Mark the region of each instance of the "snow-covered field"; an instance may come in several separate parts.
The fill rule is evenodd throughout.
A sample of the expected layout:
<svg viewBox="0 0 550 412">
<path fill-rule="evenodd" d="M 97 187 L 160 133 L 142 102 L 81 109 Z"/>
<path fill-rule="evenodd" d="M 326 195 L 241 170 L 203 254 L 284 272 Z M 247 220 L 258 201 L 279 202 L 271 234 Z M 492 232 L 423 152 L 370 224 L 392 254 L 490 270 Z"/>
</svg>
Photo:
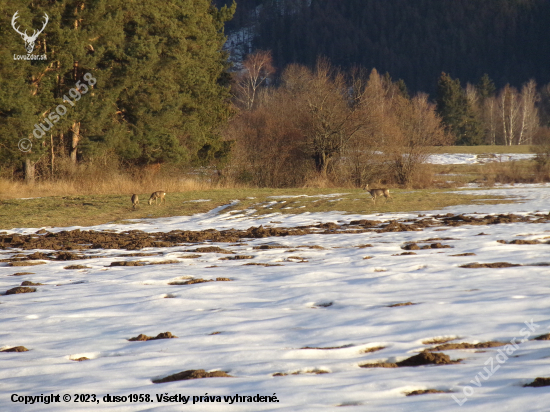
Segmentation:
<svg viewBox="0 0 550 412">
<path fill-rule="evenodd" d="M 435 154 L 429 156 L 427 163 L 436 164 L 474 164 L 496 162 L 504 162 L 522 160 L 529 160 L 534 158 L 535 154 L 516 154 L 512 153 L 508 154 L 496 154 L 482 155 L 458 153 L 456 154 L 445 153 L 443 154 Z"/>
<path fill-rule="evenodd" d="M 0 411 L 187 411 L 305 411 L 338 410 L 339 405 L 350 411 L 550 411 L 550 387 L 522 387 L 537 377 L 550 377 L 550 341 L 531 339 L 550 332 L 550 267 L 539 264 L 550 262 L 550 223 L 523 222 L 489 225 L 434 226 L 421 231 L 318 234 L 245 240 L 238 243 L 207 243 L 140 250 L 158 255 L 132 258 L 126 250 L 89 249 L 81 253 L 97 257 L 78 261 L 50 261 L 40 266 L 10 267 L 1 262 L 0 292 L 13 288 L 27 280 L 41 284 L 35 293 L 0 296 L 0 350 L 23 345 L 29 352 L 0 352 Z M 352 215 L 337 212 L 310 214 L 252 216 L 248 211 L 226 213 L 222 208 L 203 214 L 136 222 L 130 225 L 100 225 L 93 229 L 120 231 L 139 229 L 147 232 L 235 228 L 245 229 L 256 225 L 290 227 L 324 222 L 347 223 L 358 218 L 382 221 L 414 219 L 419 213 Z M 487 214 L 514 213 L 524 215 L 549 212 L 550 185 L 525 185 L 491 190 L 486 193 L 511 196 L 519 202 L 499 205 L 466 205 L 421 214 L 464 213 L 479 217 Z M 516 346 L 443 351 L 454 360 L 463 359 L 457 364 L 391 368 L 362 368 L 358 365 L 380 362 L 399 362 L 435 345 L 422 342 L 435 339 L 455 339 L 450 343 L 515 342 Z M 191 369 L 226 372 L 233 377 L 218 377 L 156 384 L 151 381 Z M 27 405 L 11 402 L 19 396 L 60 394 L 60 403 Z M 250 259 L 222 260 L 231 254 L 188 252 L 203 246 L 216 246 Z M 223 396 L 276 396 L 277 402 L 226 402 Z M 416 254 L 402 255 L 406 242 L 418 242 L 419 247 L 438 242 L 451 248 L 414 250 Z M 106 396 L 150 395 L 151 402 L 104 402 Z M 172 264 L 136 266 L 109 266 L 113 261 L 154 261 L 177 260 Z M 467 269 L 460 264 L 504 262 L 528 266 Z M 168 331 L 179 338 L 141 342 L 127 340 L 142 334 L 153 336 Z M 159 394 L 190 396 L 188 404 L 156 401 Z M 169 286 L 173 282 L 193 279 L 228 278 L 232 280 Z M 75 394 L 94 394 L 99 403 L 74 403 Z M 449 392 L 409 396 L 404 393 L 426 388 Z M 504 244 L 497 240 L 539 240 L 541 244 Z M 23 251 L 7 249 L 0 253 L 1 260 Z M 75 264 L 86 265 L 86 269 L 70 270 L 63 267 Z M 204 402 L 204 396 L 219 396 L 221 402 Z M 32 233 L 36 228 L 9 231 L 13 233 Z M 264 244 L 281 248 L 254 249 Z M 407 301 L 415 305 L 389 307 Z M 10 276 L 17 272 L 34 272 L 28 275 Z M 71 402 L 63 402 L 63 395 L 71 395 Z"/>
</svg>

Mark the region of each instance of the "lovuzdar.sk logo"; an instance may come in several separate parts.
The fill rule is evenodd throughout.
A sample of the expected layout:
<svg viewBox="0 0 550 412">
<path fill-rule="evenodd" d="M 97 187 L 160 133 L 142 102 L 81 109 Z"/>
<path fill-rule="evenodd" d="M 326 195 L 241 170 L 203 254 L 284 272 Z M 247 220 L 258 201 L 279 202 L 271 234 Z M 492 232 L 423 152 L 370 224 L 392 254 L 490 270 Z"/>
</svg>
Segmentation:
<svg viewBox="0 0 550 412">
<path fill-rule="evenodd" d="M 44 20 L 42 28 L 38 31 L 34 30 L 33 34 L 31 36 L 27 35 L 27 29 L 25 32 L 21 32 L 17 26 L 16 28 L 16 20 L 19 16 L 18 15 L 18 11 L 16 11 L 12 18 L 12 26 L 15 31 L 20 35 L 21 35 L 25 43 L 25 47 L 27 51 L 27 55 L 14 55 L 14 60 L 47 60 L 46 54 L 40 55 L 36 55 L 30 54 L 33 52 L 37 38 L 42 33 L 46 26 L 49 20 L 48 14 L 44 13 L 45 20 Z"/>
</svg>

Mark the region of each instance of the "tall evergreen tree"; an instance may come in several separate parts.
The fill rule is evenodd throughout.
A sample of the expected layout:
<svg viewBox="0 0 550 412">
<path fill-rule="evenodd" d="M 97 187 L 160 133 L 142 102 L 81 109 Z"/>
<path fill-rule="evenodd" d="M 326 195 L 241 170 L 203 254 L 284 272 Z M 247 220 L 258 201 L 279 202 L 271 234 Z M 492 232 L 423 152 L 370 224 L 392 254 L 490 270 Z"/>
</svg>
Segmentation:
<svg viewBox="0 0 550 412">
<path fill-rule="evenodd" d="M 442 73 L 438 81 L 437 96 L 437 110 L 448 130 L 454 135 L 456 144 L 461 145 L 478 145 L 482 143 L 483 135 L 481 124 L 477 116 L 475 108 L 471 107 L 461 86 L 459 79 L 452 79 L 450 75 L 446 73 Z"/>
<path fill-rule="evenodd" d="M 480 79 L 476 87 L 479 96 L 482 102 L 487 98 L 494 96 L 496 89 L 493 81 L 492 81 L 486 72 Z"/>
</svg>

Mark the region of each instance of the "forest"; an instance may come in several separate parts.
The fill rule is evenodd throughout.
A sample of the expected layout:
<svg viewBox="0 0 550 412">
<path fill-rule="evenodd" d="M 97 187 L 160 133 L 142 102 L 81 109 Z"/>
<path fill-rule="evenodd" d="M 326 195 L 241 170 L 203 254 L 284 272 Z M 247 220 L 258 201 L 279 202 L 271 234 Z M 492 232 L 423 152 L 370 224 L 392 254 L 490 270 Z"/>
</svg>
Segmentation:
<svg viewBox="0 0 550 412">
<path fill-rule="evenodd" d="M 171 0 L 159 6 L 145 0 L 131 2 L 100 0 L 29 1 L 25 7 L 14 0 L 3 0 L 0 28 L 0 178 L 31 183 L 40 180 L 80 179 L 85 175 L 103 176 L 124 175 L 134 182 L 160 170 L 173 176 L 203 172 L 224 183 L 271 187 L 301 186 L 317 179 L 337 185 L 361 186 L 376 180 L 405 187 L 418 184 L 425 161 L 434 147 L 448 145 L 535 145 L 541 154 L 530 180 L 546 180 L 550 166 L 550 80 L 544 58 L 548 50 L 547 0 L 445 1 L 327 1 L 307 0 L 249 1 Z M 31 53 L 48 59 L 24 59 L 23 31 L 43 27 Z"/>
</svg>

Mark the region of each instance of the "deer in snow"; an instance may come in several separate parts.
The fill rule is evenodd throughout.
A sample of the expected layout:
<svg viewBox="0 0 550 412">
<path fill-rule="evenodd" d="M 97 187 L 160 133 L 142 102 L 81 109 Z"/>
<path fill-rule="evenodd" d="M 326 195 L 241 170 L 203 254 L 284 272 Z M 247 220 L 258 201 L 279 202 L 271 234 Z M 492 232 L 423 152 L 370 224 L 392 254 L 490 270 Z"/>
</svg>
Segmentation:
<svg viewBox="0 0 550 412">
<path fill-rule="evenodd" d="M 148 204 L 151 205 L 154 199 L 155 203 L 156 205 L 157 203 L 157 199 L 160 199 L 161 205 L 164 201 L 165 204 L 165 197 L 166 193 L 163 191 L 157 191 L 152 193 L 148 201 Z"/>
<path fill-rule="evenodd" d="M 390 198 L 393 202 L 393 198 L 390 196 L 389 189 L 385 188 L 379 189 L 369 189 L 367 184 L 366 183 L 365 190 L 369 192 L 371 196 L 374 203 L 375 205 L 376 201 L 376 198 L 384 196 L 385 197 L 385 201 L 386 203 L 388 198 Z"/>
</svg>

